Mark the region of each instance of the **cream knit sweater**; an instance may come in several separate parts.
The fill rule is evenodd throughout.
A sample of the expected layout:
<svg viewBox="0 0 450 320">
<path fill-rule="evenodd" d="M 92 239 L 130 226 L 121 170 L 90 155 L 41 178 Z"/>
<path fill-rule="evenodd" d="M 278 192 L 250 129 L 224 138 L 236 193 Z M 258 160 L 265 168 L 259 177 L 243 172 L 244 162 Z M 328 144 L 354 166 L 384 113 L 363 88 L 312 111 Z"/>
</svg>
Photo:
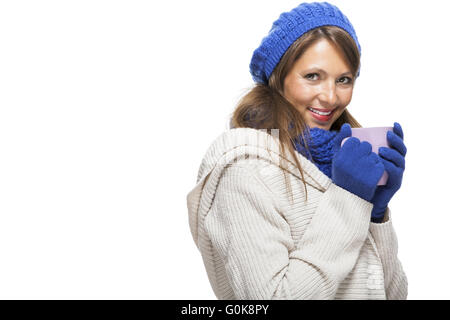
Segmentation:
<svg viewBox="0 0 450 320">
<path fill-rule="evenodd" d="M 392 223 L 391 212 L 387 210 L 388 221 L 380 224 L 370 223 L 372 204 L 337 186 L 311 162 L 300 154 L 296 155 L 303 169 L 308 192 L 306 201 L 304 186 L 294 160 L 289 157 L 287 176 L 290 182 L 294 201 L 290 203 L 282 169 L 280 165 L 281 157 L 279 141 L 276 136 L 265 131 L 247 128 L 230 129 L 218 137 L 209 148 L 201 164 L 198 175 L 197 184 L 187 197 L 190 229 L 194 240 L 202 256 L 209 280 L 218 299 L 407 299 L 407 280 L 397 256 L 397 239 Z"/>
</svg>

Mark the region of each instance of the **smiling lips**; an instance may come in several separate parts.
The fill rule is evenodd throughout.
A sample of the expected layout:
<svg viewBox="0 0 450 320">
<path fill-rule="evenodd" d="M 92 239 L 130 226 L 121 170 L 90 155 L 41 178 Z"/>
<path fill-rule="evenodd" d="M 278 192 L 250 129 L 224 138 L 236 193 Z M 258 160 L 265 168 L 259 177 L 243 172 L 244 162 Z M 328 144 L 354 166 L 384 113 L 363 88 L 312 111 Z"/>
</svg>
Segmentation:
<svg viewBox="0 0 450 320">
<path fill-rule="evenodd" d="M 331 110 L 323 109 L 319 109 L 308 107 L 307 108 L 311 113 L 313 117 L 320 121 L 328 121 L 330 120 L 333 113 L 336 109 Z"/>
</svg>

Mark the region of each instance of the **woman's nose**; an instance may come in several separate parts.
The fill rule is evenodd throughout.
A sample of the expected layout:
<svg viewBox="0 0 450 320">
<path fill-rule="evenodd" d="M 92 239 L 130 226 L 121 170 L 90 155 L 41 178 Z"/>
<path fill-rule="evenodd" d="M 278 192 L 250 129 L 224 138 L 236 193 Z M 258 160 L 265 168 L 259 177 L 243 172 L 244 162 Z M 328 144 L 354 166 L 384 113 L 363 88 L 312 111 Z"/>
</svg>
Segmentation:
<svg viewBox="0 0 450 320">
<path fill-rule="evenodd" d="M 330 106 L 330 107 L 335 105 L 337 100 L 336 86 L 334 82 L 335 81 L 324 81 L 322 84 L 321 88 L 320 97 L 319 97 L 324 106 Z"/>
</svg>

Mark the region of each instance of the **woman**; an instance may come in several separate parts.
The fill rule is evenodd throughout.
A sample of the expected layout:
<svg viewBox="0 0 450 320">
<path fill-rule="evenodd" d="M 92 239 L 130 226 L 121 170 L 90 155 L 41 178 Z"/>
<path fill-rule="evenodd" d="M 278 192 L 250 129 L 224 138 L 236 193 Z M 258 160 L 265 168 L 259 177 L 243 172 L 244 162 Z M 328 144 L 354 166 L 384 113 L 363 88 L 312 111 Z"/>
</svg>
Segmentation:
<svg viewBox="0 0 450 320">
<path fill-rule="evenodd" d="M 326 2 L 318 3 L 304 3 L 280 16 L 253 55 L 250 70 L 256 85 L 240 102 L 231 119 L 232 129 L 219 136 L 207 151 L 200 168 L 196 187 L 188 194 L 189 221 L 193 238 L 201 253 L 212 288 L 219 299 L 407 299 L 407 280 L 397 256 L 397 241 L 388 204 L 401 185 L 406 151 L 401 126 L 395 122 L 393 133 L 387 136 L 390 148 L 380 148 L 379 155 L 371 152 L 371 145 L 352 137 L 341 146 L 343 139 L 351 136 L 350 127 L 361 127 L 345 108 L 350 102 L 355 81 L 359 74 L 360 46 L 352 25 L 337 7 Z M 385 169 L 389 175 L 388 184 L 377 188 L 377 183 Z"/>
</svg>

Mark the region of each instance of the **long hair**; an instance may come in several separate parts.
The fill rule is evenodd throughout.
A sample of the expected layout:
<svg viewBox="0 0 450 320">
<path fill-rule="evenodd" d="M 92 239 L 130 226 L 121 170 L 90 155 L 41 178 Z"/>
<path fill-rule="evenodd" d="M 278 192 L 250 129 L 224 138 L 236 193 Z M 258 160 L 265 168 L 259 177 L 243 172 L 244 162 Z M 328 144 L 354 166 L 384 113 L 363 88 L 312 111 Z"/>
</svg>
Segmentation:
<svg viewBox="0 0 450 320">
<path fill-rule="evenodd" d="M 340 49 L 350 66 L 354 80 L 360 65 L 360 55 L 357 47 L 352 37 L 344 30 L 335 26 L 323 26 L 311 30 L 304 34 L 293 43 L 285 53 L 269 78 L 268 85 L 257 83 L 240 100 L 231 117 L 230 128 L 279 129 L 278 136 L 280 143 L 282 160 L 281 165 L 286 157 L 286 150 L 291 154 L 300 173 L 304 186 L 307 200 L 307 189 L 302 168 L 295 154 L 294 140 L 301 135 L 307 152 L 309 152 L 308 142 L 309 134 L 306 124 L 301 114 L 284 96 L 284 80 L 294 64 L 309 47 L 321 39 L 327 39 Z M 349 123 L 351 127 L 362 127 L 346 108 L 341 115 L 332 125 L 330 130 L 339 130 L 344 123 Z M 282 165 L 286 183 L 292 200 L 291 186 L 286 176 L 286 168 Z"/>
</svg>

